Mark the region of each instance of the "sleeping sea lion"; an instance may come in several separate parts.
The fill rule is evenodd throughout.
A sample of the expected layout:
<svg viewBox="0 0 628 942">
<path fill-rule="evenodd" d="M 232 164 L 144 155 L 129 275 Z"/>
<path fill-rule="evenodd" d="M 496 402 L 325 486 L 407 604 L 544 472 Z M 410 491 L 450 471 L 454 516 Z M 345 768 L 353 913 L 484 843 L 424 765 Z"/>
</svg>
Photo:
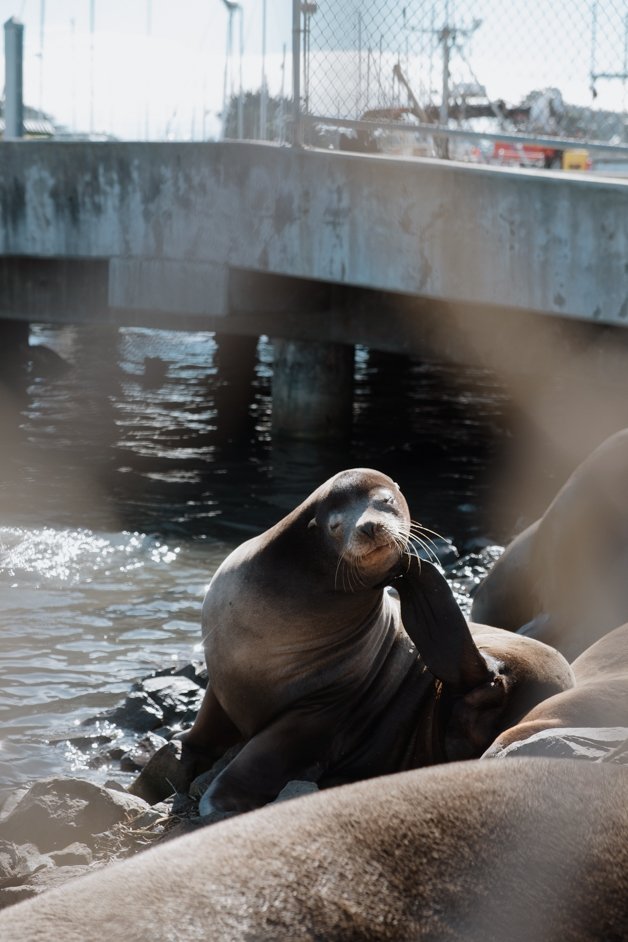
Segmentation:
<svg viewBox="0 0 628 942">
<path fill-rule="evenodd" d="M 328 942 L 399 942 L 413 939 L 434 942 L 617 942 L 628 938 L 628 769 L 617 765 L 523 758 L 515 762 L 465 762 L 412 771 L 337 788 L 262 809 L 170 841 L 0 912 L 0 938 L 13 942 L 103 942 L 206 942 L 324 940 Z"/>
</svg>

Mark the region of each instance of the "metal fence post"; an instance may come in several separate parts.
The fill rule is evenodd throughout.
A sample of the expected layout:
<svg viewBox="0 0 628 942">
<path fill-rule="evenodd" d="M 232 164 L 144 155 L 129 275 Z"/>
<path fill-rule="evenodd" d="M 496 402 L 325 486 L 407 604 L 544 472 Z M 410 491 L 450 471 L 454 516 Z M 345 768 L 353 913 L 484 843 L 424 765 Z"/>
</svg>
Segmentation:
<svg viewBox="0 0 628 942">
<path fill-rule="evenodd" d="M 4 140 L 18 139 L 23 137 L 23 38 L 24 28 L 22 24 L 13 17 L 4 23 L 5 37 L 5 127 Z"/>
<path fill-rule="evenodd" d="M 300 54 L 301 42 L 301 0 L 293 0 L 292 7 L 292 71 L 293 93 L 293 118 L 292 141 L 293 146 L 298 147 L 303 146 L 303 129 L 301 111 L 301 90 L 300 86 L 301 68 L 301 58 Z"/>
</svg>

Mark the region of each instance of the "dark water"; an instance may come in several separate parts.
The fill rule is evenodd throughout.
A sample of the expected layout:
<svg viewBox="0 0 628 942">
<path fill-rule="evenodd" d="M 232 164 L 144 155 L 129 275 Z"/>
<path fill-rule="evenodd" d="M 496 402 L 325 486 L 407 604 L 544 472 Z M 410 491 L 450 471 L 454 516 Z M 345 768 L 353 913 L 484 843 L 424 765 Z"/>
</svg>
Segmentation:
<svg viewBox="0 0 628 942">
<path fill-rule="evenodd" d="M 353 437 L 346 445 L 327 448 L 272 443 L 270 431 L 271 346 L 264 338 L 249 350 L 217 345 L 213 334 L 163 331 L 38 327 L 30 339 L 56 350 L 71 367 L 65 371 L 19 377 L 2 393 L 0 475 L 0 787 L 81 765 L 83 758 L 54 742 L 84 719 L 119 702 L 133 680 L 157 668 L 198 655 L 200 606 L 207 581 L 222 558 L 239 542 L 275 522 L 333 472 L 356 465 L 377 467 L 399 481 L 416 519 L 449 538 L 464 552 L 480 540 L 503 540 L 514 521 L 494 506 L 495 483 L 508 461 L 513 419 L 507 394 L 491 373 L 357 351 Z"/>
</svg>

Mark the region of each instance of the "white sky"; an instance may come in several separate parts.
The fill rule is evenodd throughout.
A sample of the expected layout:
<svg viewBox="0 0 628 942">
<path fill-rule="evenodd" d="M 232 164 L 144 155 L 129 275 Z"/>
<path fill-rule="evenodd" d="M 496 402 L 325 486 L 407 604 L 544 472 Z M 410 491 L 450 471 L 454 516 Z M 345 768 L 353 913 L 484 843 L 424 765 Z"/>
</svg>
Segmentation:
<svg viewBox="0 0 628 942">
<path fill-rule="evenodd" d="M 0 0 L 1 22 L 14 15 L 25 24 L 24 102 L 52 114 L 58 122 L 81 131 L 106 131 L 126 139 L 201 139 L 220 135 L 228 14 L 221 0 L 94 0 L 94 38 L 90 33 L 90 0 Z M 513 103 L 533 88 L 556 85 L 568 101 L 590 106 L 591 26 L 592 2 L 599 10 L 598 69 L 621 69 L 628 12 L 626 0 L 402 0 L 320 0 L 318 12 L 312 22 L 313 49 L 311 78 L 312 107 L 334 114 L 342 99 L 356 99 L 357 56 L 327 50 L 356 48 L 356 22 L 361 15 L 364 54 L 370 45 L 371 83 L 377 63 L 375 53 L 384 29 L 389 29 L 390 54 L 405 54 L 392 29 L 404 7 L 416 21 L 440 27 L 446 14 L 460 24 L 470 23 L 477 14 L 483 25 L 464 47 L 476 73 L 492 98 L 503 97 Z M 270 93 L 291 95 L 292 0 L 267 0 L 266 74 Z M 262 0 L 243 0 L 243 87 L 259 90 L 262 71 Z M 420 75 L 428 61 L 425 46 L 428 29 L 405 32 L 410 37 L 409 66 L 415 53 L 413 83 L 420 94 L 438 89 L 439 53 L 433 58 L 436 75 Z M 627 100 L 626 83 L 600 81 L 596 106 L 623 109 Z M 238 91 L 239 15 L 234 15 L 233 91 Z M 452 59 L 452 79 L 469 80 L 471 76 L 459 56 Z M 4 75 L 3 44 L 0 40 L 0 64 Z M 42 53 L 41 28 L 42 9 L 45 28 Z M 390 68 L 383 78 L 388 89 Z M 367 67 L 362 59 L 362 81 Z"/>
<path fill-rule="evenodd" d="M 199 139 L 219 136 L 223 93 L 228 14 L 221 0 L 94 0 L 94 36 L 92 60 L 89 0 L 45 0 L 43 59 L 40 55 L 41 0 L 0 0 L 0 16 L 3 24 L 13 15 L 24 24 L 24 103 L 51 113 L 58 122 L 77 130 L 107 131 L 126 139 Z M 283 44 L 287 47 L 285 93 L 291 94 L 291 0 L 267 0 L 266 73 L 271 95 L 281 92 Z M 259 89 L 262 71 L 262 0 L 242 0 L 244 29 L 243 86 Z M 238 87 L 239 14 L 234 15 L 234 84 Z M 4 86 L 4 36 L 0 52 Z M 146 29 L 150 10 L 150 32 Z"/>
</svg>

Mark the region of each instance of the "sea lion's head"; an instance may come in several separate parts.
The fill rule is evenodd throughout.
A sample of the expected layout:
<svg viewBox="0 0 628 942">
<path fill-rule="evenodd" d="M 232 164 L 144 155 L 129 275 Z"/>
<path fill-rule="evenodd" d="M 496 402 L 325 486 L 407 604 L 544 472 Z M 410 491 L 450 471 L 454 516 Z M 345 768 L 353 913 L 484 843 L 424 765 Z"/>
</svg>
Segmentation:
<svg viewBox="0 0 628 942">
<path fill-rule="evenodd" d="M 380 584 L 393 570 L 398 568 L 410 537 L 411 520 L 407 503 L 398 485 L 389 477 L 373 469 L 358 468 L 340 472 L 324 485 L 316 506 L 315 514 L 309 522 L 309 527 L 317 529 L 320 539 L 337 561 L 334 587 L 343 591 L 355 591 Z"/>
</svg>

